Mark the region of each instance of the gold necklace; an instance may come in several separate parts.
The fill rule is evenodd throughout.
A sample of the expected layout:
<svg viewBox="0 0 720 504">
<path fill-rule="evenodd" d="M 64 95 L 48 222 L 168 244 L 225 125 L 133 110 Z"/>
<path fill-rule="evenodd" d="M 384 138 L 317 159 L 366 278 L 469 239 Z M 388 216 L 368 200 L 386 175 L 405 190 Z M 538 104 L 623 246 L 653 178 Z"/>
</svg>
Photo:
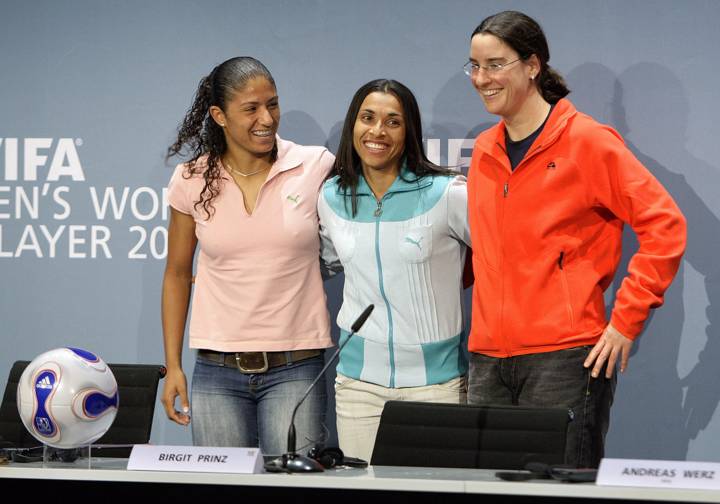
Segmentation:
<svg viewBox="0 0 720 504">
<path fill-rule="evenodd" d="M 268 169 L 267 165 L 266 167 L 265 167 L 250 173 L 245 173 L 235 169 L 226 161 L 224 163 L 230 171 L 233 174 L 238 175 L 244 177 L 249 177 L 255 175 L 264 171 Z"/>
</svg>

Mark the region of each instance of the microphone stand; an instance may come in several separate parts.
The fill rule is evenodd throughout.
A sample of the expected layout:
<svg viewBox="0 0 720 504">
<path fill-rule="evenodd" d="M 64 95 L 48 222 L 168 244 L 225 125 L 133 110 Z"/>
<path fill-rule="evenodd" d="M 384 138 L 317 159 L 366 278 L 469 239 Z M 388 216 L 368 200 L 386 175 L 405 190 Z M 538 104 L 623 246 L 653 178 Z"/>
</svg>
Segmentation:
<svg viewBox="0 0 720 504">
<path fill-rule="evenodd" d="M 374 305 L 370 304 L 351 326 L 351 331 L 347 339 L 338 348 L 324 366 L 318 375 L 306 390 L 303 396 L 294 408 L 291 418 L 288 434 L 288 449 L 286 453 L 275 459 L 265 464 L 265 469 L 270 472 L 320 472 L 324 471 L 323 466 L 316 460 L 309 457 L 297 454 L 296 449 L 296 430 L 294 424 L 295 415 L 301 405 L 321 378 L 325 377 L 325 372 L 335 360 L 354 334 L 358 332 L 369 316 L 374 309 Z"/>
</svg>

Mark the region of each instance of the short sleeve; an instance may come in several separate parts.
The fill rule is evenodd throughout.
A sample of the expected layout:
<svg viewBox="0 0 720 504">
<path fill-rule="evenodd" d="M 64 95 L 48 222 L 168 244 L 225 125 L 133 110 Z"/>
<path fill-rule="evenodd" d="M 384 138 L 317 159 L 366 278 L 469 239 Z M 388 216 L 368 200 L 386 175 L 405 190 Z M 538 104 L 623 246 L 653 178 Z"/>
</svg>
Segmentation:
<svg viewBox="0 0 720 504">
<path fill-rule="evenodd" d="M 312 171 L 313 183 L 316 184 L 315 188 L 319 193 L 322 186 L 332 170 L 335 162 L 335 156 L 325 148 L 321 148 L 319 155 L 316 153 L 318 149 L 317 147 L 313 147 L 314 151 L 312 158 Z"/>
<path fill-rule="evenodd" d="M 171 207 L 185 214 L 192 214 L 192 203 L 190 195 L 190 181 L 184 177 L 186 164 L 179 164 L 176 168 L 168 184 L 167 197 L 168 202 Z"/>
</svg>

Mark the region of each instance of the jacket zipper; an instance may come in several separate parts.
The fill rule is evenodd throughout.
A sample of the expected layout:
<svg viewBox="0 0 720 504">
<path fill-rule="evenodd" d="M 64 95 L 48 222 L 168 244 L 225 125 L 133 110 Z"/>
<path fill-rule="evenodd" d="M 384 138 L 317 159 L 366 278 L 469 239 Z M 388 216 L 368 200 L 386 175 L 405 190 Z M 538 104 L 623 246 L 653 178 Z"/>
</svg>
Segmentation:
<svg viewBox="0 0 720 504">
<path fill-rule="evenodd" d="M 511 174 L 519 169 L 520 166 L 530 159 L 536 154 L 544 149 L 545 145 L 539 145 L 530 152 L 528 152 L 521 162 L 515 168 L 515 170 L 511 170 Z M 508 180 L 504 183 L 503 188 L 503 197 L 507 198 L 509 194 L 509 177 Z M 496 141 L 496 145 L 507 155 L 507 152 L 503 145 Z"/>
<path fill-rule="evenodd" d="M 570 327 L 574 329 L 574 316 L 572 308 L 570 301 L 570 297 L 569 286 L 567 281 L 567 277 L 564 268 L 564 251 L 561 251 L 558 260 L 558 267 L 559 267 L 562 285 L 565 297 L 566 307 L 570 322 Z"/>
<path fill-rule="evenodd" d="M 500 250 L 500 261 L 499 267 L 501 282 L 501 291 L 500 295 L 501 303 L 499 319 L 501 338 L 505 343 L 505 351 L 508 356 L 512 356 L 510 341 L 509 336 L 505 335 L 503 330 L 504 302 L 504 293 L 505 275 L 503 274 L 504 268 L 504 253 Z M 563 251 L 558 262 L 561 270 L 561 274 L 566 295 L 568 312 L 571 321 L 571 325 L 574 325 L 572 311 L 569 301 L 569 289 L 567 285 L 567 280 L 562 269 L 562 262 L 564 255 Z M 515 172 L 521 165 L 553 143 L 556 137 L 551 142 L 539 145 L 525 156 L 525 157 L 515 169 Z M 503 186 L 503 199 L 507 199 L 509 195 L 509 176 Z M 500 231 L 502 235 L 504 229 L 505 211 L 505 205 L 502 206 L 503 211 L 501 219 Z M 499 141 L 495 143 L 507 156 L 507 152 L 505 148 Z M 511 176 L 514 171 L 511 169 Z"/>
<path fill-rule="evenodd" d="M 498 250 L 500 260 L 499 261 L 499 267 L 501 282 L 501 287 L 500 298 L 501 302 L 499 319 L 500 331 L 504 336 L 504 329 L 503 331 L 504 321 L 503 319 L 504 311 L 505 276 L 501 274 L 504 269 L 504 254 L 502 249 Z M 512 356 L 511 343 L 509 335 L 501 339 L 505 344 L 505 352 L 508 356 Z M 500 229 L 501 235 L 503 232 L 506 209 L 505 207 L 507 203 L 504 202 L 502 206 L 502 211 Z M 506 199 L 509 193 L 509 179 L 503 184 L 503 198 Z M 501 242 L 501 245 L 504 241 L 504 238 Z"/>
<path fill-rule="evenodd" d="M 509 336 L 505 335 L 503 327 L 504 323 L 503 317 L 504 313 L 504 305 L 505 277 L 502 273 L 504 268 L 504 254 L 500 247 L 498 251 L 499 261 L 498 266 L 501 280 L 500 293 L 500 306 L 499 321 L 501 340 L 504 345 L 504 351 L 508 357 L 513 355 L 510 347 L 512 347 Z M 504 228 L 505 204 L 504 203 L 501 207 L 502 211 L 499 229 L 502 235 Z M 509 192 L 509 177 L 503 185 L 503 199 L 507 199 Z M 508 155 L 503 145 L 496 141 L 497 146 Z M 503 239 L 501 243 L 505 240 Z"/>
<path fill-rule="evenodd" d="M 374 216 L 376 217 L 380 217 L 382 214 L 382 199 L 377 201 L 377 207 L 375 211 L 374 212 Z"/>
<path fill-rule="evenodd" d="M 377 207 L 374 212 L 375 220 L 375 247 L 376 261 L 378 273 L 379 289 L 386 308 L 388 323 L 388 340 L 389 362 L 390 372 L 389 387 L 394 389 L 395 383 L 395 372 L 393 324 L 392 313 L 389 301 L 385 293 L 380 252 L 380 218 L 382 214 L 382 200 L 385 196 L 377 201 Z"/>
</svg>

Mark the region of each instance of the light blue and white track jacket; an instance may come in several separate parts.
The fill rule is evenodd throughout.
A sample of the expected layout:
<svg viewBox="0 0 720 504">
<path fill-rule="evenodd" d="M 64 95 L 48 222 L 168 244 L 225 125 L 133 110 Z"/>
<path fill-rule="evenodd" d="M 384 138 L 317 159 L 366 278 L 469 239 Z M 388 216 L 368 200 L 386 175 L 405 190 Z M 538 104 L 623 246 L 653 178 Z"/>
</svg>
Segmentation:
<svg viewBox="0 0 720 504">
<path fill-rule="evenodd" d="M 353 218 L 350 192 L 346 198 L 333 177 L 324 183 L 318 203 L 323 262 L 328 269 L 336 272 L 344 269 L 345 277 L 342 306 L 336 319 L 341 331 L 340 342 L 345 342 L 355 318 L 370 304 L 375 304 L 375 310 L 362 328 L 341 352 L 337 372 L 353 378 L 387 387 L 410 387 L 441 383 L 465 374 L 468 366 L 463 348 L 466 339 L 463 321 L 462 277 L 466 247 L 470 242 L 468 225 L 466 180 L 464 176 L 428 176 L 419 178 L 404 168 L 379 203 L 362 175 L 357 190 L 357 214 Z"/>
</svg>

